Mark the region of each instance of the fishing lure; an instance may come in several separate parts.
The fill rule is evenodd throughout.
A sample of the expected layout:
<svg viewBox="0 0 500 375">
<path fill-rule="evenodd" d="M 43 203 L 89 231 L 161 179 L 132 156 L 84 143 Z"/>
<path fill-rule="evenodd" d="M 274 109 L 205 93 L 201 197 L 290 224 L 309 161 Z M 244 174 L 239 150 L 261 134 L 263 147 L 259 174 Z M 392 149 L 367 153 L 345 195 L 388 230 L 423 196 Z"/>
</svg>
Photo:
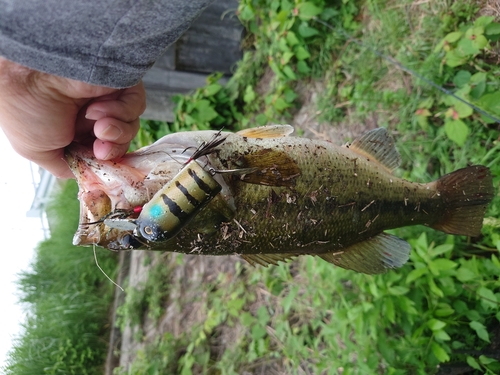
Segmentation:
<svg viewBox="0 0 500 375">
<path fill-rule="evenodd" d="M 133 234 L 128 234 L 115 243 L 116 249 L 134 248 L 138 241 L 143 244 L 140 238 L 153 242 L 160 241 L 165 241 L 173 237 L 211 201 L 222 189 L 221 185 L 214 179 L 215 173 L 247 173 L 252 171 L 247 169 L 218 171 L 213 168 L 206 169 L 196 160 L 214 152 L 216 147 L 223 143 L 227 137 L 221 137 L 221 130 L 210 141 L 202 143 L 191 156 L 176 176 L 153 196 L 144 206 L 138 206 L 130 210 L 117 210 L 110 213 L 98 221 L 92 222 L 85 225 L 103 223 L 111 228 L 128 231 L 133 231 Z"/>
<path fill-rule="evenodd" d="M 188 223 L 221 191 L 222 187 L 213 177 L 218 173 L 246 174 L 254 172 L 257 168 L 244 168 L 228 170 L 216 170 L 211 167 L 206 169 L 196 160 L 201 157 L 213 153 L 216 147 L 223 143 L 228 136 L 221 137 L 221 130 L 209 141 L 201 144 L 185 164 L 184 168 L 167 184 L 155 194 L 151 200 L 143 206 L 140 215 L 134 222 L 136 226 L 133 234 L 152 242 L 169 240 L 178 234 L 181 229 Z"/>
<path fill-rule="evenodd" d="M 191 160 L 172 180 L 156 193 L 150 201 L 143 206 L 141 213 L 135 222 L 136 228 L 133 234 L 138 235 L 150 241 L 164 241 L 173 237 L 217 195 L 222 189 L 221 185 L 213 178 L 216 173 L 214 169 L 205 170 L 196 160 Z"/>
</svg>

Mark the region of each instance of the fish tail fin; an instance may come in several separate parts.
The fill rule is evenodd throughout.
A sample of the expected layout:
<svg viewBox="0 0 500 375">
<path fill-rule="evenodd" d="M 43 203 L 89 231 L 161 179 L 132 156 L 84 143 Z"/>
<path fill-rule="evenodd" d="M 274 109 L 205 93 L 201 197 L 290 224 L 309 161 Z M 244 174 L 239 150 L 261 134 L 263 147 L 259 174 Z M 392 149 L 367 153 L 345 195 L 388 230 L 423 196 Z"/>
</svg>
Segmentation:
<svg viewBox="0 0 500 375">
<path fill-rule="evenodd" d="M 439 220 L 430 227 L 451 234 L 473 236 L 480 236 L 484 216 L 488 205 L 491 201 L 494 195 L 494 191 L 491 173 L 489 169 L 484 166 L 477 165 L 461 169 L 443 176 L 435 182 L 437 189 L 444 203 L 443 213 Z"/>
</svg>

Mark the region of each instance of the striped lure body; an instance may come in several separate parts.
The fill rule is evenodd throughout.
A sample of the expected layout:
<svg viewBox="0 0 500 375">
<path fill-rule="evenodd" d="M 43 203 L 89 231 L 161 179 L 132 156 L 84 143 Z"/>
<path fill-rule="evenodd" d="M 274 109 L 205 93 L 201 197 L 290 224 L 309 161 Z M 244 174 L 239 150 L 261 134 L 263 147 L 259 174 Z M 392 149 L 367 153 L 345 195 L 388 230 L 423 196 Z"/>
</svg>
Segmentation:
<svg viewBox="0 0 500 375">
<path fill-rule="evenodd" d="M 191 160 L 172 180 L 156 193 L 150 201 L 144 205 L 140 214 L 135 222 L 136 226 L 135 233 L 148 240 L 153 242 L 160 241 L 165 241 L 173 237 L 194 217 L 222 190 L 221 185 L 212 177 L 216 172 L 207 171 L 195 160 Z"/>
</svg>

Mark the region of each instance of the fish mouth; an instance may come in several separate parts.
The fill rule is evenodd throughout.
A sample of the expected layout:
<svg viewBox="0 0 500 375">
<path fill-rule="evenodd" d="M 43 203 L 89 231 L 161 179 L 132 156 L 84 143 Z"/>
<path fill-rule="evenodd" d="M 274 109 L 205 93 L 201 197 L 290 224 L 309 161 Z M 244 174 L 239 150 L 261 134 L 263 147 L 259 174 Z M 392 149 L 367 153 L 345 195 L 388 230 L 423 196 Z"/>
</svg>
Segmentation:
<svg viewBox="0 0 500 375">
<path fill-rule="evenodd" d="M 104 228 L 102 223 L 92 224 L 98 221 L 112 211 L 112 206 L 110 197 L 103 190 L 91 190 L 93 191 L 82 192 L 79 194 L 80 206 L 80 215 L 79 226 L 73 238 L 73 245 L 80 246 L 96 244 L 100 243 L 103 235 Z"/>
<path fill-rule="evenodd" d="M 73 143 L 65 149 L 65 158 L 79 186 L 80 214 L 79 227 L 73 239 L 73 245 L 86 246 L 97 245 L 105 247 L 127 232 L 123 230 L 111 228 L 103 223 L 103 219 L 108 215 L 118 210 L 128 211 L 138 206 L 142 206 L 179 171 L 179 161 L 173 159 L 163 150 L 169 146 L 161 144 L 157 146 L 160 151 L 151 146 L 132 153 L 127 154 L 120 158 L 112 160 L 100 160 L 95 157 L 92 150 L 80 144 Z"/>
<path fill-rule="evenodd" d="M 79 187 L 78 199 L 80 200 L 80 211 L 79 226 L 73 238 L 73 245 L 80 246 L 89 246 L 95 244 L 102 246 L 113 240 L 117 234 L 101 222 L 104 217 L 118 208 L 123 209 L 129 209 L 144 202 L 145 198 L 142 189 L 146 175 L 139 170 L 117 161 L 99 161 L 88 148 L 78 144 L 72 144 L 65 151 L 65 157 L 69 167 L 74 175 Z"/>
</svg>

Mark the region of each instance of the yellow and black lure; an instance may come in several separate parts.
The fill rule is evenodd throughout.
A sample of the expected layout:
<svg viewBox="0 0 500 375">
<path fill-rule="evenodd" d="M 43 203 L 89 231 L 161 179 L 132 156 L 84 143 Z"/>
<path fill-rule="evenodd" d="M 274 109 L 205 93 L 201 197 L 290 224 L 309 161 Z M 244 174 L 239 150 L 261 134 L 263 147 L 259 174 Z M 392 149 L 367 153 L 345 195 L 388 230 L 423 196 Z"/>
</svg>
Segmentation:
<svg viewBox="0 0 500 375">
<path fill-rule="evenodd" d="M 222 137 L 219 131 L 214 136 L 212 140 L 203 144 L 196 150 L 182 169 L 174 178 L 154 195 L 150 201 L 143 206 L 140 215 L 134 222 L 136 226 L 133 234 L 152 242 L 165 241 L 173 237 L 211 201 L 222 189 L 221 185 L 213 178 L 218 171 L 212 168 L 204 169 L 196 159 L 214 152 L 216 147 L 225 141 L 226 137 Z"/>
</svg>

